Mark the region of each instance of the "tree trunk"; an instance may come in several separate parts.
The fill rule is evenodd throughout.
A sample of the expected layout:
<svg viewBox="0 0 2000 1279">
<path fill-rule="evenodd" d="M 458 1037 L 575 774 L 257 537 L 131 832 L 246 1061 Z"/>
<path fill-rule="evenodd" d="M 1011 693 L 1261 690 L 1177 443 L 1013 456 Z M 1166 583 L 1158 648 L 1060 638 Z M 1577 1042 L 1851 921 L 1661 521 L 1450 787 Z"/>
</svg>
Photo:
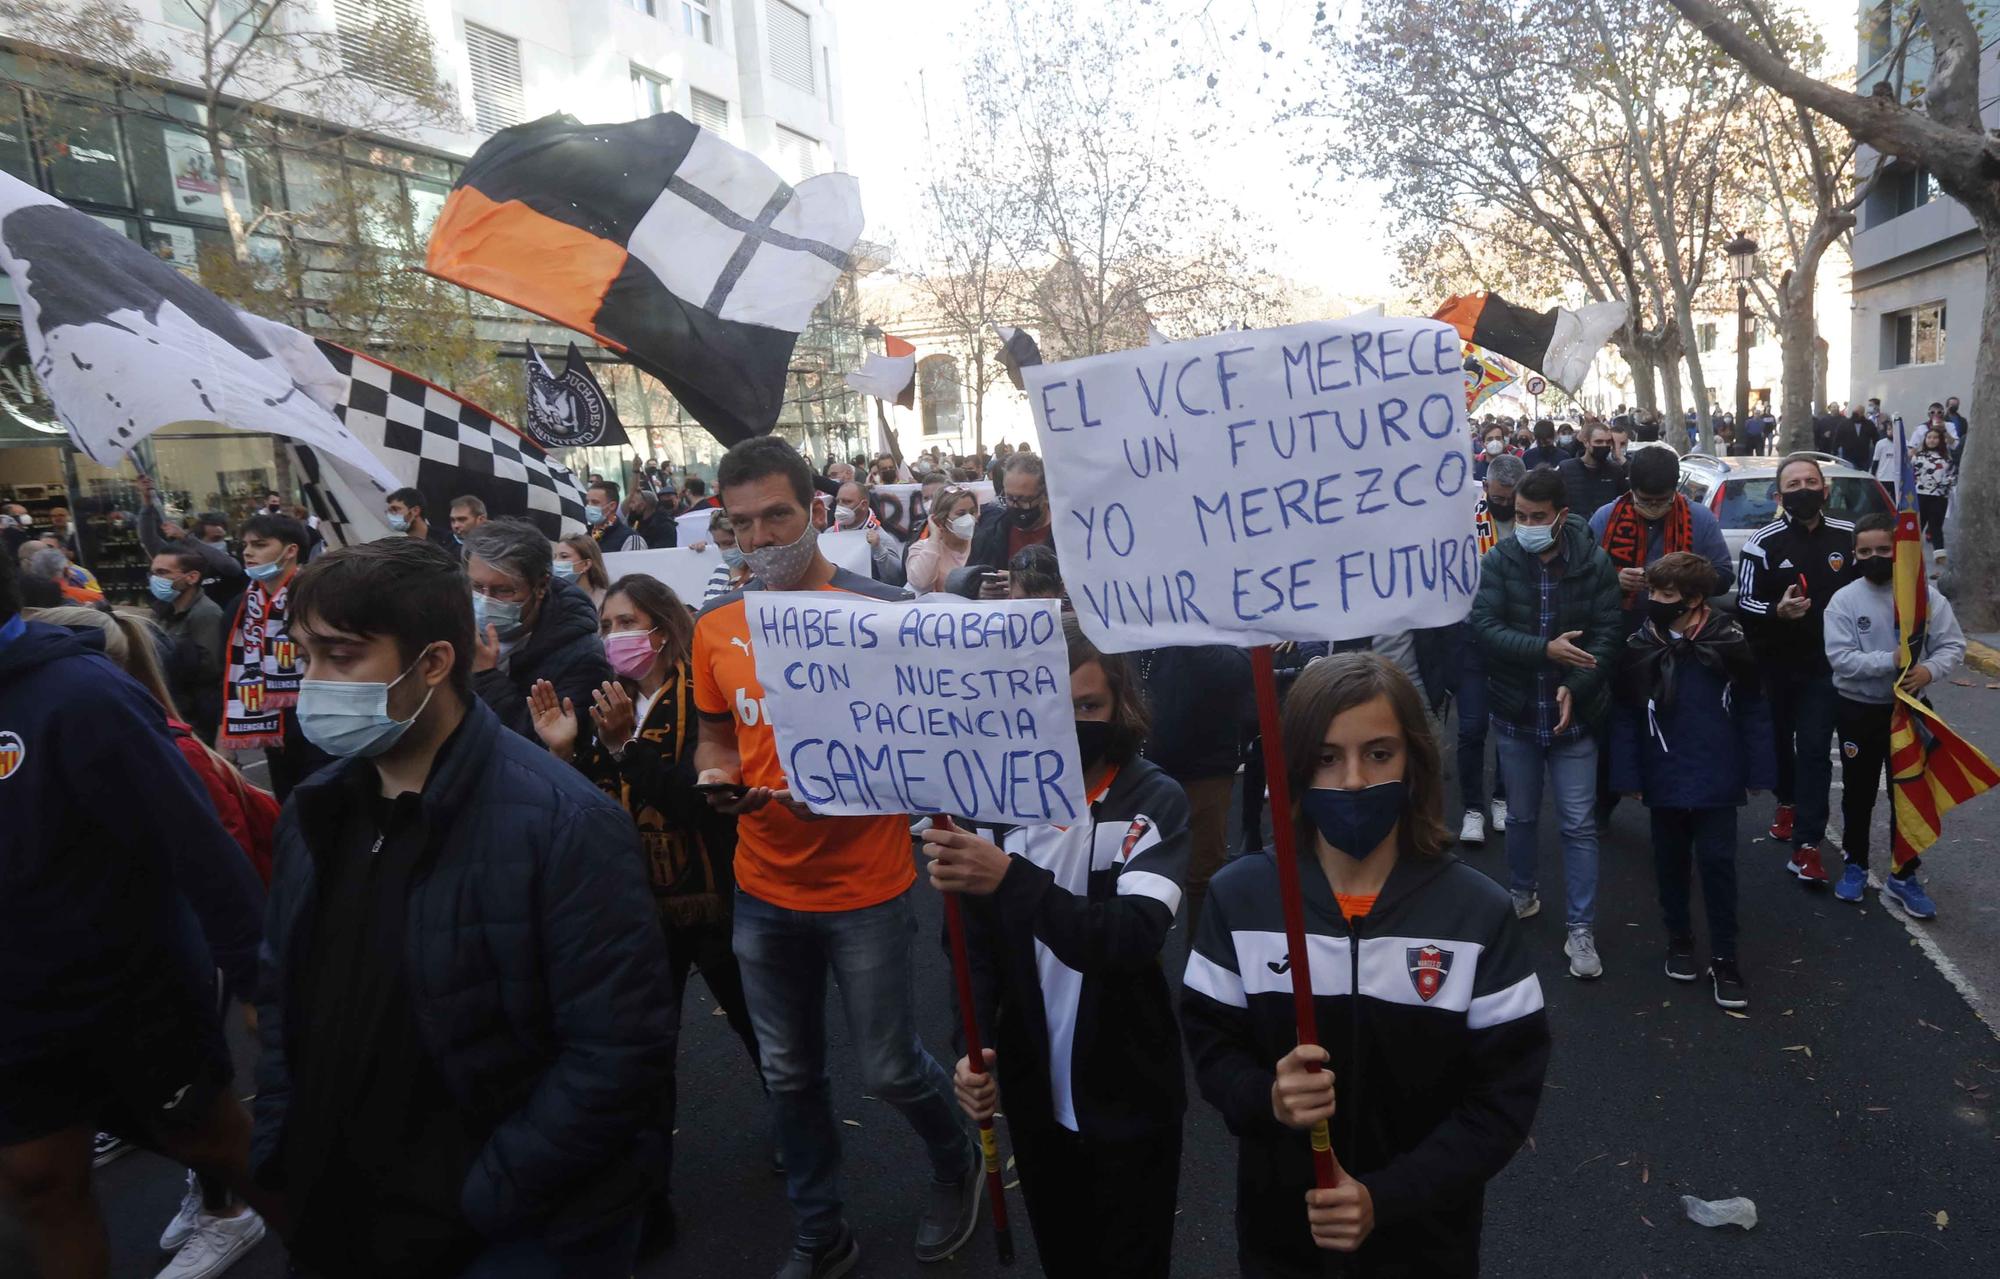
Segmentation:
<svg viewBox="0 0 2000 1279">
<path fill-rule="evenodd" d="M 1657 409 L 1658 400 L 1655 376 L 1656 362 L 1652 354 L 1643 346 L 1635 343 L 1622 352 L 1633 378 L 1635 406 L 1650 411 Z"/>
<path fill-rule="evenodd" d="M 1948 546 L 1948 570 L 1943 585 L 1966 632 L 2000 631 L 2000 502 L 1994 501 L 2000 487 L 2000 375 L 2000 307 L 2000 269 L 1989 269 L 1986 274 L 1981 332 L 1988 336 L 1979 349 L 1970 401 L 1964 407 L 1971 423 L 1953 506 L 1955 516 Z M 1982 226 L 1987 262 L 2000 264 L 2000 209 L 1988 209 L 1975 214 Z"/>
<path fill-rule="evenodd" d="M 1673 367 L 1673 359 L 1663 361 L 1663 377 L 1664 405 L 1659 409 L 1669 425 L 1662 433 L 1662 439 L 1671 439 L 1669 432 L 1674 424 L 1683 423 L 1685 407 L 1682 399 L 1680 381 L 1677 370 Z"/>
<path fill-rule="evenodd" d="M 246 223 L 234 200 L 225 151 L 219 134 L 213 127 L 206 131 L 205 138 L 212 164 L 217 175 L 219 194 L 235 260 L 240 264 L 248 264 L 251 260 Z"/>
<path fill-rule="evenodd" d="M 1815 262 L 1805 262 L 1788 274 L 1780 291 L 1781 298 L 1779 327 L 1782 361 L 1781 399 L 1782 405 L 1777 443 L 1779 454 L 1811 449 L 1813 443 L 1811 419 L 1812 407 L 1813 363 L 1816 335 L 1814 308 Z"/>
<path fill-rule="evenodd" d="M 1689 387 L 1696 406 L 1701 449 L 1714 456 L 1716 446 L 1713 416 L 1705 410 L 1711 401 L 1700 362 L 1699 341 L 1690 344 L 1683 342 L 1682 358 L 1689 375 Z M 1687 290 L 1677 282 L 1674 290 L 1676 319 L 1682 334 L 1690 338 L 1698 333 L 1692 319 L 1691 307 Z M 1675 410 L 1676 418 L 1684 423 L 1684 415 L 1676 403 Z M 1678 385 L 1674 399 L 1678 401 Z"/>
</svg>

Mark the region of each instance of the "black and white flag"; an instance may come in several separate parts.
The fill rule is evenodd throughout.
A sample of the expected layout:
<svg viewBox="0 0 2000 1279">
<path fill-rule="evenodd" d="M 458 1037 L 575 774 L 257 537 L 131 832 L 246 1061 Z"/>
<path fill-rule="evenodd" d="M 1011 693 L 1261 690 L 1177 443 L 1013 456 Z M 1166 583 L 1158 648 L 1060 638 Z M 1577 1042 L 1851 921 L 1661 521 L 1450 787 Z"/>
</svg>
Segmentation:
<svg viewBox="0 0 2000 1279">
<path fill-rule="evenodd" d="M 626 445 L 629 441 L 613 406 L 575 344 L 571 342 L 563 372 L 554 374 L 531 342 L 527 344 L 528 392 L 524 427 L 528 435 L 547 448 Z"/>
</svg>

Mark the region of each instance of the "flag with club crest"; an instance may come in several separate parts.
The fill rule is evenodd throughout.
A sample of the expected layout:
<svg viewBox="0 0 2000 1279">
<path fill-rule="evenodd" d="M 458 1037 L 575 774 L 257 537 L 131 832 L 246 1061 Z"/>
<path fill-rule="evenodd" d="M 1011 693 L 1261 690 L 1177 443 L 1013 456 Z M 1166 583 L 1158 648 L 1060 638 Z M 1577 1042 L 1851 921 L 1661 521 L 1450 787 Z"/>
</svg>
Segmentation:
<svg viewBox="0 0 2000 1279">
<path fill-rule="evenodd" d="M 1517 373 L 1497 358 L 1481 351 L 1471 343 L 1462 344 L 1466 358 L 1464 366 L 1467 384 L 1468 412 L 1477 411 L 1480 405 L 1516 380 Z"/>
</svg>

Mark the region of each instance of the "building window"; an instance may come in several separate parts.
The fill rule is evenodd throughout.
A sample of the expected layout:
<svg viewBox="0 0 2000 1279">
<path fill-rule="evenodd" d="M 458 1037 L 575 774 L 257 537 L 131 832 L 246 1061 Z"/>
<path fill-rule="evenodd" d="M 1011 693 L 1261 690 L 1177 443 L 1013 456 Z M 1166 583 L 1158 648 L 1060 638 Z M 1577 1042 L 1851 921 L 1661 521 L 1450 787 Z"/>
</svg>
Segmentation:
<svg viewBox="0 0 2000 1279">
<path fill-rule="evenodd" d="M 1697 323 L 1697 339 L 1699 352 L 1703 354 L 1711 353 L 1716 349 L 1717 337 L 1717 325 L 1712 322 Z"/>
<path fill-rule="evenodd" d="M 689 36 L 711 45 L 715 44 L 714 17 L 714 7 L 716 0 L 679 0 L 684 32 Z"/>
<path fill-rule="evenodd" d="M 1861 61 L 1862 68 L 1872 67 L 1887 57 L 1893 47 L 1894 33 L 1891 5 L 1883 3 L 1862 15 L 1864 46 Z"/>
<path fill-rule="evenodd" d="M 663 77 L 633 66 L 630 71 L 635 117 L 642 119 L 671 110 L 670 81 Z"/>
<path fill-rule="evenodd" d="M 1884 367 L 1937 364 L 1945 361 L 1947 307 L 1940 301 L 1883 316 Z"/>
<path fill-rule="evenodd" d="M 955 360 L 950 355 L 932 355 L 919 360 L 916 372 L 920 400 L 922 427 L 925 435 L 959 434 L 963 418 L 961 384 Z"/>
<path fill-rule="evenodd" d="M 814 62 L 811 56 L 811 25 L 808 15 L 782 0 L 766 0 L 767 34 L 769 45 L 769 68 L 778 80 L 810 95 L 816 88 Z"/>
<path fill-rule="evenodd" d="M 646 16 L 657 16 L 655 0 L 625 0 L 627 7 Z"/>
<path fill-rule="evenodd" d="M 777 143 L 781 161 L 780 172 L 790 182 L 800 182 L 818 174 L 816 139 L 780 126 L 777 130 Z"/>
<path fill-rule="evenodd" d="M 423 0 L 332 0 L 341 61 L 349 73 L 373 84 L 419 96 L 435 90 L 436 74 L 431 55 L 431 34 L 423 12 Z"/>
<path fill-rule="evenodd" d="M 103 109 L 67 101 L 46 101 L 46 113 L 39 126 L 43 157 L 49 173 L 51 189 L 63 198 L 125 208 L 130 206 L 118 120 Z"/>
<path fill-rule="evenodd" d="M 519 41 L 515 38 L 468 22 L 465 27 L 476 123 L 482 130 L 495 131 L 519 123 L 523 117 L 522 70 Z"/>
<path fill-rule="evenodd" d="M 1867 226 L 1871 228 L 1913 211 L 1931 202 L 1937 195 L 1935 180 L 1926 168 L 1895 161 L 1887 166 L 1867 198 Z"/>
<path fill-rule="evenodd" d="M 1762 344 L 1764 339 L 1763 330 L 1763 320 L 1756 316 L 1750 316 L 1745 325 L 1746 334 L 1745 345 L 1749 348 L 1754 348 Z"/>
<path fill-rule="evenodd" d="M 248 26 L 255 4 L 254 0 L 162 0 L 163 15 L 168 23 L 181 29 L 204 34 L 208 29 L 207 23 L 211 20 L 224 39 L 238 39 L 242 29 Z"/>
<path fill-rule="evenodd" d="M 693 121 L 701 127 L 726 136 L 729 131 L 729 105 L 727 101 L 698 90 L 690 90 L 690 110 Z"/>
</svg>

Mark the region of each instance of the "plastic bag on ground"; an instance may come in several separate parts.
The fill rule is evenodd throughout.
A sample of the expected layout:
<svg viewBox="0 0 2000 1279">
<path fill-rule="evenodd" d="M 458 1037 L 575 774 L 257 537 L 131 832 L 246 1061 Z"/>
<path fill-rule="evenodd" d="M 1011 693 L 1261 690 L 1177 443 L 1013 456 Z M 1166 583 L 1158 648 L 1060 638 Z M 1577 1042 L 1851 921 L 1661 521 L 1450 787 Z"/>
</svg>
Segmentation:
<svg viewBox="0 0 2000 1279">
<path fill-rule="evenodd" d="M 1706 1227 L 1737 1225 L 1748 1231 L 1757 1224 L 1756 1206 L 1752 1200 L 1741 1196 L 1712 1202 L 1683 1194 L 1682 1202 L 1689 1218 L 1697 1224 Z"/>
</svg>

